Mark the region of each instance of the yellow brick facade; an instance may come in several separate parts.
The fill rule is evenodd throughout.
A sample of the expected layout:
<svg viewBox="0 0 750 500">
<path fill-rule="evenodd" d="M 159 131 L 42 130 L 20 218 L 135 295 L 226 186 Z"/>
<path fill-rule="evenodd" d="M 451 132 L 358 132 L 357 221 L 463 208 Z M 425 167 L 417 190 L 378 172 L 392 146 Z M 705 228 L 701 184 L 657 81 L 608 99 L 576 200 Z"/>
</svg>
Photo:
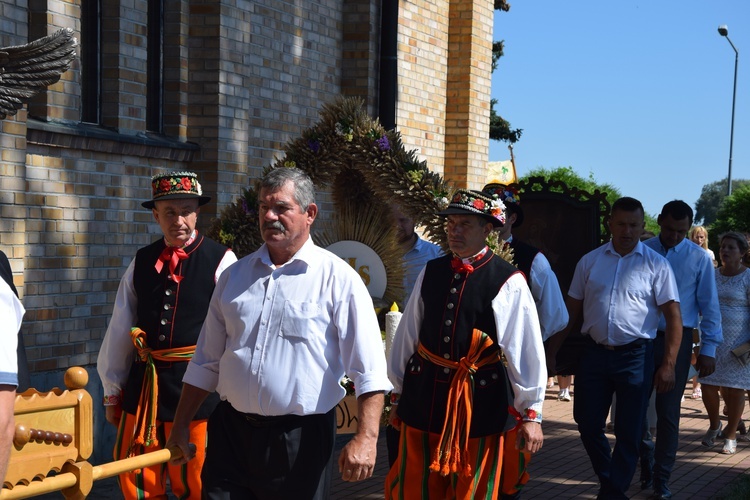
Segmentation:
<svg viewBox="0 0 750 500">
<path fill-rule="evenodd" d="M 282 146 L 316 121 L 321 106 L 340 94 L 363 98 L 371 115 L 379 114 L 381 3 L 364 0 L 324 0 L 313 2 L 270 0 L 262 2 L 164 0 L 163 127 L 159 135 L 147 130 L 148 1 L 101 0 L 101 56 L 100 123 L 82 124 L 83 89 L 81 60 L 13 117 L 0 121 L 0 249 L 8 255 L 27 312 L 23 326 L 32 379 L 38 383 L 72 365 L 93 366 L 108 322 L 120 278 L 137 249 L 159 237 L 159 228 L 139 203 L 150 197 L 150 176 L 169 169 L 197 170 L 205 192 L 214 198 L 201 214 L 201 229 L 279 154 Z M 481 187 L 488 146 L 493 3 L 489 0 L 399 1 L 397 40 L 398 54 L 396 122 L 406 148 L 415 149 L 431 168 L 460 186 Z M 20 45 L 65 27 L 73 29 L 82 45 L 88 43 L 82 29 L 83 0 L 49 0 L 42 2 L 1 1 L 0 46 Z M 330 208 L 330 197 L 323 193 L 320 197 L 322 208 Z"/>
</svg>

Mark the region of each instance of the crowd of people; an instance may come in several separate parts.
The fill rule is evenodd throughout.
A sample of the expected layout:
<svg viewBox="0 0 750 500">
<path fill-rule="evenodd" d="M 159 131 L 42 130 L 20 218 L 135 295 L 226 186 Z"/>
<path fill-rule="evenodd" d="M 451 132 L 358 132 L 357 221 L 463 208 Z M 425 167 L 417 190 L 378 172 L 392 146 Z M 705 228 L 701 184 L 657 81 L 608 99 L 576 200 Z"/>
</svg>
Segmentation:
<svg viewBox="0 0 750 500">
<path fill-rule="evenodd" d="M 372 476 L 385 394 L 389 399 L 388 449 L 390 469 L 384 487 L 386 499 L 439 498 L 519 499 L 529 477 L 528 464 L 543 445 L 543 402 L 552 377 L 557 375 L 559 405 L 571 402 L 581 441 L 599 481 L 598 499 L 624 499 L 639 467 L 641 486 L 656 500 L 672 498 L 669 485 L 679 440 L 680 403 L 687 383 L 693 379 L 693 396 L 703 399 L 710 423 L 701 444 L 732 455 L 745 434 L 742 416 L 750 383 L 750 273 L 747 235 L 733 231 L 719 236 L 718 259 L 708 247 L 708 230 L 693 224 L 693 210 L 680 199 L 665 203 L 657 219 L 659 234 L 645 235 L 644 207 L 634 198 L 622 197 L 613 204 L 608 224 L 612 240 L 581 257 L 568 290 L 562 290 L 545 254 L 511 234 L 525 219 L 519 191 L 495 181 L 478 190 L 458 189 L 438 216 L 444 218 L 448 252 L 418 237 L 413 219 L 394 208 L 393 218 L 404 261 L 405 309 L 386 360 L 373 304 L 362 280 L 343 260 L 315 245 L 309 233 L 318 214 L 313 182 L 298 168 L 271 169 L 261 180 L 258 213 L 264 245 L 239 261 L 231 250 L 197 232 L 199 208 L 209 201 L 192 171 L 154 175 L 151 200 L 143 202 L 164 234 L 156 242 L 139 250 L 124 274 L 98 360 L 107 420 L 117 427 L 115 460 L 166 447 L 180 451 L 167 466 L 146 467 L 119 475 L 119 483 L 125 499 L 164 497 L 169 487 L 178 498 L 328 498 L 335 470 L 343 481 L 362 481 Z M 358 431 L 335 458 L 335 406 L 345 393 L 339 382 L 345 374 L 354 382 L 358 405 Z M 558 370 L 557 357 L 574 328 L 583 336 L 573 388 L 570 370 Z M 15 356 L 4 351 L 0 390 L 3 397 L 18 384 Z M 0 280 L 4 311 L 19 322 L 24 310 L 9 286 Z M 498 256 L 486 243 L 493 232 L 513 257 L 511 263 Z M 609 412 L 613 414 L 614 448 L 605 434 Z M 8 346 L 16 346 L 16 330 L 6 332 Z M 0 451 L 0 465 L 8 465 L 5 445 Z M 0 424 L 5 429 L 9 417 L 0 411 Z"/>
</svg>

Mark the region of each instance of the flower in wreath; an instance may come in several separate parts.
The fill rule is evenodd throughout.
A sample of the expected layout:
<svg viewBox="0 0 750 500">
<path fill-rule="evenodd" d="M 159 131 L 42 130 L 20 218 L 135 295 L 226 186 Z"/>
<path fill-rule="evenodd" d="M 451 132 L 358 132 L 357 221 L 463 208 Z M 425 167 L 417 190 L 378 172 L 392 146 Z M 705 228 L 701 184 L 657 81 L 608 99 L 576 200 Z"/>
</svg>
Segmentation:
<svg viewBox="0 0 750 500">
<path fill-rule="evenodd" d="M 284 167 L 291 168 L 295 168 L 296 166 L 296 162 L 292 160 L 290 160 L 284 162 Z"/>
<path fill-rule="evenodd" d="M 336 134 L 343 137 L 347 143 L 353 141 L 353 131 L 350 123 L 346 120 L 341 120 L 335 124 L 335 130 Z"/>
</svg>

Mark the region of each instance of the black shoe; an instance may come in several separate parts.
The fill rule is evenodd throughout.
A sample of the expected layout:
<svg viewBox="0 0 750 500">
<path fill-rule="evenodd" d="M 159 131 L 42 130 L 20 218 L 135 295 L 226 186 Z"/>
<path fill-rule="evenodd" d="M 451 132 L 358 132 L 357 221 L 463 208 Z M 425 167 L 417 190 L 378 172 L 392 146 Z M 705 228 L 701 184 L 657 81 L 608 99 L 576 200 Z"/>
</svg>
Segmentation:
<svg viewBox="0 0 750 500">
<path fill-rule="evenodd" d="M 651 489 L 653 487 L 653 483 L 652 479 L 642 479 L 640 482 L 640 486 L 641 490 Z"/>
<path fill-rule="evenodd" d="M 672 494 L 670 493 L 654 493 L 653 495 L 649 497 L 649 500 L 668 500 L 672 498 Z"/>
</svg>

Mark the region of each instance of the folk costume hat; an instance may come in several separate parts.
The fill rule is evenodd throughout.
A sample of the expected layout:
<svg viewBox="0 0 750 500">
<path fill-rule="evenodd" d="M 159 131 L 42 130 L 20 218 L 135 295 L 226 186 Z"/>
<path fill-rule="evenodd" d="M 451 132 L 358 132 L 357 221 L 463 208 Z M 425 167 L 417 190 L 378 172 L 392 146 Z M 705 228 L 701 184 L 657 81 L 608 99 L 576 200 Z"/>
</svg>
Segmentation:
<svg viewBox="0 0 750 500">
<path fill-rule="evenodd" d="M 507 214 L 516 214 L 516 220 L 511 227 L 517 227 L 521 225 L 524 219 L 524 212 L 520 205 L 520 200 L 519 191 L 515 184 L 517 179 L 514 161 L 513 159 L 512 148 L 508 147 L 511 151 L 511 159 L 497 162 L 489 162 L 486 183 L 482 191 L 491 196 L 496 196 L 505 204 Z"/>
<path fill-rule="evenodd" d="M 212 198 L 203 195 L 201 186 L 197 179 L 196 173 L 187 171 L 175 171 L 166 173 L 154 175 L 151 179 L 152 193 L 152 199 L 142 203 L 143 208 L 153 209 L 155 205 L 154 201 L 197 198 L 200 206 L 204 205 L 209 202 Z"/>
<path fill-rule="evenodd" d="M 457 215 L 478 215 L 492 223 L 494 227 L 501 227 L 505 222 L 505 206 L 499 198 L 483 192 L 472 190 L 458 189 L 453 195 L 447 208 L 437 213 L 438 216 Z"/>
<path fill-rule="evenodd" d="M 524 213 L 520 203 L 520 197 L 519 190 L 514 186 L 510 186 L 498 183 L 489 183 L 481 190 L 491 196 L 497 196 L 505 205 L 507 214 L 516 214 L 516 219 L 511 227 L 515 228 L 518 227 L 523 223 L 524 217 Z"/>
</svg>

